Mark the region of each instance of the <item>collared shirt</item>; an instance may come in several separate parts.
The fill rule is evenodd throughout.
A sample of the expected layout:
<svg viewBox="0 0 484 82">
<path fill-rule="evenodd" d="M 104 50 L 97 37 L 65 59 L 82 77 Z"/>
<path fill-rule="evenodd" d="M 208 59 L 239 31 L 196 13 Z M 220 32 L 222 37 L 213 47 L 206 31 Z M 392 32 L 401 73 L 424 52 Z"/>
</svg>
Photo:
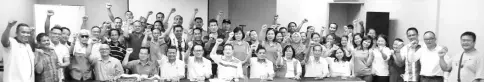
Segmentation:
<svg viewBox="0 0 484 82">
<path fill-rule="evenodd" d="M 415 54 L 416 56 L 420 56 L 421 57 L 417 57 L 420 59 L 421 67 L 420 75 L 427 76 L 442 76 L 444 75 L 444 71 L 441 69 L 440 64 L 440 60 L 438 52 L 442 49 L 444 48 L 440 46 L 436 46 L 433 50 L 429 50 L 428 48 L 422 48 L 418 50 Z M 448 56 L 444 56 L 444 60 L 448 61 L 450 60 Z"/>
<path fill-rule="evenodd" d="M 218 66 L 217 67 L 218 78 L 227 80 L 228 79 L 240 78 L 244 77 L 243 72 L 242 65 L 241 61 L 234 57 L 228 58 L 224 56 L 220 55 L 210 55 L 210 59 L 211 57 L 215 63 L 217 63 Z M 231 67 L 234 66 L 236 67 Z"/>
<path fill-rule="evenodd" d="M 172 46 L 175 46 L 177 48 L 176 59 L 182 59 L 180 60 L 184 61 L 184 55 L 182 55 L 186 53 L 185 52 L 187 49 L 188 48 L 186 43 L 186 39 L 184 38 L 180 39 L 182 40 L 176 39 L 174 36 L 173 38 L 172 36 L 171 41 Z M 183 37 L 185 37 L 184 35 Z"/>
<path fill-rule="evenodd" d="M 297 76 L 297 75 L 301 75 L 302 73 L 302 68 L 300 63 L 299 60 L 295 59 L 296 58 L 288 59 L 285 58 L 279 62 L 282 62 L 284 64 L 282 68 L 282 69 L 286 69 L 285 70 L 281 70 L 281 71 L 284 75 L 283 77 L 289 78 L 293 78 Z"/>
<path fill-rule="evenodd" d="M 273 44 L 268 44 L 270 43 L 266 42 L 260 45 L 264 46 L 266 49 L 266 55 L 265 55 L 267 59 L 271 61 L 272 62 L 276 62 L 276 60 L 278 57 L 278 53 L 281 53 L 282 51 L 282 46 L 278 43 L 274 42 Z"/>
<path fill-rule="evenodd" d="M 34 82 L 35 75 L 34 74 L 34 62 L 35 56 L 29 43 L 19 43 L 16 39 L 12 38 L 9 38 L 10 46 L 5 49 L 6 53 L 8 54 L 4 57 L 5 59 L 4 64 L 5 64 L 3 76 L 3 82 Z"/>
<path fill-rule="evenodd" d="M 276 74 L 274 73 L 274 69 L 272 61 L 270 61 L 267 59 L 262 59 L 266 61 L 262 62 L 258 61 L 259 59 L 257 57 L 253 57 L 251 58 L 250 59 L 250 78 L 270 78 L 267 76 L 272 75 Z"/>
<path fill-rule="evenodd" d="M 196 81 L 194 80 L 200 77 L 202 77 L 206 78 L 208 76 L 212 75 L 212 70 L 211 61 L 203 57 L 202 56 L 202 60 L 201 62 L 197 60 L 196 62 L 195 57 L 191 56 L 192 57 L 189 57 L 187 61 L 188 61 L 188 66 L 187 64 L 188 70 L 187 68 L 188 73 L 187 77 L 192 81 Z"/>
<path fill-rule="evenodd" d="M 70 58 L 70 56 L 69 47 L 66 45 L 59 42 L 57 45 L 56 45 L 52 43 L 51 43 L 54 49 L 54 51 L 56 54 L 59 62 L 63 64 L 64 62 L 65 64 L 64 58 Z M 65 75 L 64 77 L 64 69 L 58 69 L 59 75 L 58 74 L 59 79 L 62 79 L 60 80 L 64 79 Z"/>
<path fill-rule="evenodd" d="M 69 73 L 72 78 L 76 80 L 87 80 L 93 78 L 92 76 L 91 63 L 93 63 L 89 61 L 87 54 L 87 45 L 80 44 L 79 42 L 75 43 L 80 45 L 74 45 L 73 57 L 71 57 L 71 63 L 68 68 L 70 71 Z"/>
<path fill-rule="evenodd" d="M 387 47 L 383 47 L 381 53 L 379 49 L 371 49 L 371 52 L 373 52 L 374 59 L 372 63 L 372 69 L 374 70 L 372 70 L 375 75 L 380 76 L 388 76 L 389 74 L 388 61 L 390 57 L 391 53 L 391 50 Z M 382 58 L 384 57 L 381 55 L 386 55 L 386 58 Z"/>
<path fill-rule="evenodd" d="M 420 56 L 416 56 L 415 53 L 418 49 L 411 48 L 412 43 L 410 43 L 401 48 L 401 50 L 400 50 L 402 58 L 405 60 L 405 70 L 404 77 L 405 75 L 404 81 L 417 81 L 418 74 L 420 70 L 421 69 L 418 69 L 419 63 L 417 61 L 419 60 L 416 58 Z M 420 45 L 420 48 L 426 48 L 424 43 L 423 42 L 419 42 L 418 45 Z"/>
<path fill-rule="evenodd" d="M 185 62 L 184 62 L 180 60 L 176 59 L 173 63 L 171 63 L 167 60 L 158 60 L 159 66 L 160 70 L 159 68 L 161 74 L 160 75 L 161 78 L 165 80 L 174 79 L 172 78 L 177 78 L 181 79 L 180 78 L 185 76 Z"/>
<path fill-rule="evenodd" d="M 460 76 L 461 82 L 470 82 L 476 79 L 484 79 L 484 54 L 483 54 L 476 50 L 470 53 L 463 53 L 465 54 L 460 53 L 453 56 L 451 62 L 452 63 L 448 63 L 448 65 L 450 64 L 451 65 L 452 69 L 448 80 L 450 82 L 457 82 L 459 67 L 461 68 L 460 72 Z M 459 63 L 462 55 L 463 55 L 461 66 L 459 66 Z"/>
<path fill-rule="evenodd" d="M 59 80 L 58 74 L 62 72 L 57 71 L 59 70 L 57 69 L 61 67 L 58 64 L 58 59 L 53 49 L 49 51 L 43 51 L 49 54 L 43 54 L 37 55 L 35 63 L 36 81 L 43 82 L 58 82 Z"/>
<path fill-rule="evenodd" d="M 309 56 L 309 58 L 308 63 L 304 66 L 306 66 L 306 70 L 304 78 L 305 77 L 324 77 L 328 76 L 329 72 L 329 68 L 328 59 L 326 58 L 320 57 L 319 60 L 315 60 L 317 59 L 313 56 Z"/>
<path fill-rule="evenodd" d="M 103 81 L 112 80 L 124 73 L 124 71 L 121 62 L 115 58 L 111 57 L 109 57 L 108 60 L 105 60 L 102 58 L 94 60 L 93 59 L 94 73 L 97 81 L 98 80 Z"/>
<path fill-rule="evenodd" d="M 110 52 L 111 54 L 109 55 L 121 61 L 123 60 L 126 52 L 126 47 L 119 42 L 110 41 L 112 42 L 108 42 L 111 50 Z"/>
<path fill-rule="evenodd" d="M 351 76 L 352 71 L 351 66 L 351 62 L 349 61 L 345 61 L 339 62 L 334 60 L 334 58 L 329 58 L 330 63 L 330 67 L 329 65 L 331 72 L 331 77 L 344 76 Z"/>
<path fill-rule="evenodd" d="M 147 60 L 147 61 L 148 62 L 144 63 L 139 60 L 132 60 L 134 61 L 129 61 L 127 65 L 126 67 L 125 65 L 125 68 L 130 70 L 133 74 L 146 75 L 152 76 L 154 75 L 158 75 L 159 73 L 158 68 L 158 64 L 152 61 Z"/>
</svg>

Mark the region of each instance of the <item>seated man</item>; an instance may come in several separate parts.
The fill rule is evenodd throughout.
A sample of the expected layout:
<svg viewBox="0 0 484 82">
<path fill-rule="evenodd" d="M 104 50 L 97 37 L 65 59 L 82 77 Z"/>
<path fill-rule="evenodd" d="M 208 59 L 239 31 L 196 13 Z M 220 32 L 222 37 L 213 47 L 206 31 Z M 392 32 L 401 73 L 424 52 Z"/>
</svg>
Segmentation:
<svg viewBox="0 0 484 82">
<path fill-rule="evenodd" d="M 212 62 L 203 56 L 204 54 L 203 46 L 200 44 L 195 44 L 193 45 L 195 46 L 191 47 L 193 44 L 189 44 L 190 48 L 189 52 L 186 54 L 187 56 L 185 56 L 186 59 L 185 63 L 187 63 L 187 68 L 188 73 L 187 76 L 190 81 L 196 81 L 201 82 L 205 81 L 206 78 L 210 78 L 210 77 L 212 74 Z M 188 56 L 189 54 L 191 56 Z"/>
<path fill-rule="evenodd" d="M 127 51 L 125 58 L 124 58 L 122 63 L 123 67 L 127 69 L 133 74 L 137 74 L 142 76 L 146 76 L 145 75 L 149 77 L 158 76 L 159 74 L 158 68 L 158 64 L 153 61 L 149 60 L 150 56 L 149 54 L 150 52 L 148 48 L 146 47 L 142 47 L 140 50 L 139 57 L 140 59 L 127 62 L 130 56 L 129 55 L 133 52 L 132 48 L 128 48 Z"/>
<path fill-rule="evenodd" d="M 115 58 L 110 56 L 110 49 L 109 45 L 105 44 L 101 44 L 99 50 L 99 51 L 101 54 L 101 58 L 97 59 L 94 59 L 90 60 L 93 67 L 96 80 L 103 81 L 113 81 L 119 78 L 121 74 L 123 74 L 124 73 L 123 68 L 120 61 L 119 60 Z"/>
<path fill-rule="evenodd" d="M 159 64 L 160 72 L 161 72 L 160 76 L 162 80 L 168 81 L 172 81 L 177 82 L 182 78 L 185 76 L 185 63 L 182 61 L 177 59 L 176 56 L 177 51 L 176 47 L 172 46 L 170 46 L 169 48 L 168 46 L 168 51 L 166 57 L 167 55 L 167 59 L 162 58 L 162 59 L 157 61 Z"/>
<path fill-rule="evenodd" d="M 275 75 L 274 70 L 273 64 L 274 65 L 271 61 L 267 59 L 265 55 L 266 51 L 265 47 L 259 46 L 256 51 L 257 51 L 257 57 L 254 57 L 250 58 L 249 62 L 250 66 L 250 78 L 257 78 L 265 80 L 265 79 L 272 80 Z"/>
</svg>

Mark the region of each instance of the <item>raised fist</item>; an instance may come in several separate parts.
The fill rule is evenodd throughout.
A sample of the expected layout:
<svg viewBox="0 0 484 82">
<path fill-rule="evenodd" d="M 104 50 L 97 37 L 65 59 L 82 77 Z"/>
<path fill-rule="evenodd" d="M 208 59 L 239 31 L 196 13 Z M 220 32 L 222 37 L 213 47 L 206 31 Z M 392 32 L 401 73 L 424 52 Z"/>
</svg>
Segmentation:
<svg viewBox="0 0 484 82">
<path fill-rule="evenodd" d="M 48 10 L 47 12 L 47 16 L 53 16 L 54 15 L 54 11 L 52 10 Z"/>
<path fill-rule="evenodd" d="M 229 37 L 233 37 L 234 36 L 234 32 L 230 32 L 229 35 Z"/>
<path fill-rule="evenodd" d="M 195 8 L 195 13 L 198 13 L 199 9 L 198 11 L 198 8 Z"/>
<path fill-rule="evenodd" d="M 176 11 L 175 7 L 174 9 L 173 7 L 170 12 L 171 13 L 175 13 Z"/>
<path fill-rule="evenodd" d="M 131 54 L 133 52 L 133 48 L 127 48 L 126 51 L 127 54 Z"/>
<path fill-rule="evenodd" d="M 222 39 L 216 39 L 216 43 L 217 45 L 223 43 L 224 40 Z"/>
<path fill-rule="evenodd" d="M 274 20 L 277 20 L 278 19 L 278 15 L 275 15 L 274 18 Z"/>
<path fill-rule="evenodd" d="M 10 27 L 14 26 L 17 22 L 16 20 L 10 20 L 8 23 L 9 28 Z"/>
<path fill-rule="evenodd" d="M 305 19 L 301 22 L 306 23 L 309 21 L 306 19 Z"/>
<path fill-rule="evenodd" d="M 441 50 L 439 50 L 438 54 L 440 54 L 438 55 L 442 57 L 443 55 L 444 57 L 447 52 L 448 52 L 448 48 L 447 47 L 443 47 Z"/>
<path fill-rule="evenodd" d="M 153 13 L 153 11 L 149 11 L 148 14 L 148 15 L 152 15 Z"/>
<path fill-rule="evenodd" d="M 106 3 L 106 8 L 108 8 L 108 9 L 112 7 L 113 6 L 109 3 Z"/>
<path fill-rule="evenodd" d="M 83 17 L 82 16 L 83 21 L 87 21 L 88 20 L 88 16 L 87 15 Z"/>
<path fill-rule="evenodd" d="M 267 29 L 267 24 L 264 24 L 262 27 L 262 29 Z"/>
</svg>

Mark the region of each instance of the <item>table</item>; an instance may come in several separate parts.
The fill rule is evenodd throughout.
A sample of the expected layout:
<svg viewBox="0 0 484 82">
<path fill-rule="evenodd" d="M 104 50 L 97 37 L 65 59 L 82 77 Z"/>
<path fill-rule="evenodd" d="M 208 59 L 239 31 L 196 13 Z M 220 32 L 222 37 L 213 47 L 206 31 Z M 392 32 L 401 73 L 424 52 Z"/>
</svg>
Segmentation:
<svg viewBox="0 0 484 82">
<path fill-rule="evenodd" d="M 339 77 L 329 77 L 321 80 L 317 80 L 314 78 L 301 78 L 300 80 L 296 80 L 284 78 L 274 78 L 274 80 L 272 81 L 263 81 L 266 82 L 366 82 L 360 79 L 355 77 L 351 77 L 346 79 L 343 79 Z M 238 82 L 261 82 L 261 80 L 259 79 L 242 79 Z M 179 82 L 192 82 L 188 80 L 186 80 L 188 79 L 184 79 Z M 92 81 L 95 82 L 102 82 L 100 81 Z M 207 79 L 205 82 L 209 82 Z"/>
</svg>

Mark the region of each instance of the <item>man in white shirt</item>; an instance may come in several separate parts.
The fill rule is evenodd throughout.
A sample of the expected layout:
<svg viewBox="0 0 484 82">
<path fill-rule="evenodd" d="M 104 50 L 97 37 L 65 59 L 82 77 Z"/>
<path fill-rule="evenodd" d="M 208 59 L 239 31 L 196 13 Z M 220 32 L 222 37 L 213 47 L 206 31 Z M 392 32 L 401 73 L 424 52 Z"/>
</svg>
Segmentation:
<svg viewBox="0 0 484 82">
<path fill-rule="evenodd" d="M 10 31 L 12 27 L 16 24 L 17 21 L 9 21 L 8 25 L 6 29 L 3 33 L 1 38 L 1 42 L 7 53 L 4 56 L 5 60 L 4 61 L 5 69 L 3 75 L 3 82 L 34 82 L 34 62 L 35 56 L 29 43 L 29 39 L 33 40 L 33 35 L 36 33 L 31 31 L 33 30 L 26 24 L 22 23 L 17 26 L 16 31 L 16 36 L 13 38 L 9 38 Z M 6 53 L 1 53 L 4 54 Z"/>
<path fill-rule="evenodd" d="M 250 64 L 250 78 L 257 78 L 265 80 L 265 79 L 269 80 L 273 80 L 274 75 L 275 77 L 274 69 L 273 65 L 274 65 L 271 61 L 267 59 L 265 55 L 266 51 L 265 47 L 259 46 L 257 50 L 257 57 L 252 57 L 249 62 Z"/>
<path fill-rule="evenodd" d="M 437 46 L 435 34 L 431 31 L 426 31 L 428 32 L 425 32 L 423 37 L 424 39 L 424 41 L 427 47 L 419 49 L 415 54 L 416 56 L 420 56 L 417 58 L 419 59 L 421 64 L 420 73 L 420 81 L 423 82 L 442 82 L 444 81 L 443 74 L 444 76 L 444 72 L 442 69 L 439 64 L 439 58 L 438 60 L 439 55 L 439 51 L 446 48 L 438 45 Z M 446 56 L 444 57 L 447 59 L 450 57 Z"/>
<path fill-rule="evenodd" d="M 46 24 L 44 28 L 45 33 L 48 34 L 49 34 L 51 41 L 53 45 L 51 45 L 54 49 L 61 67 L 65 67 L 69 65 L 70 63 L 70 57 L 69 48 L 68 46 L 61 43 L 60 40 L 63 36 L 62 35 L 62 28 L 59 26 L 55 26 L 49 30 L 50 26 L 50 17 L 54 15 L 54 11 L 50 10 L 48 10 L 47 17 L 45 23 Z M 64 69 L 59 69 L 59 74 L 60 80 L 58 81 L 62 81 L 64 79 L 63 70 Z"/>
<path fill-rule="evenodd" d="M 421 43 L 419 43 L 418 36 L 418 31 L 416 28 L 412 27 L 408 29 L 407 30 L 407 38 L 409 39 L 410 43 L 406 44 L 405 46 L 401 48 L 400 52 L 403 57 L 402 57 L 405 61 L 405 72 L 402 76 L 402 77 L 404 80 L 405 81 L 409 81 L 414 82 L 419 81 L 418 78 L 420 77 L 418 77 L 420 69 L 420 63 L 417 58 L 418 57 L 420 57 L 414 54 L 416 51 L 422 47 L 425 47 L 425 44 Z"/>
<path fill-rule="evenodd" d="M 168 59 L 167 60 L 161 59 L 163 60 L 158 60 L 158 62 L 160 66 L 160 75 L 161 79 L 165 80 L 166 81 L 172 81 L 177 82 L 182 78 L 185 76 L 185 62 L 182 61 L 177 59 L 176 56 L 177 51 L 176 47 L 172 46 L 171 45 L 168 49 L 167 55 Z"/>
<path fill-rule="evenodd" d="M 322 46 L 315 46 L 311 48 L 313 52 L 312 55 L 307 56 L 308 59 L 306 61 L 306 72 L 304 76 L 305 77 L 316 77 L 316 79 L 323 79 L 324 77 L 328 77 L 329 72 L 328 68 L 329 64 L 328 63 L 328 59 L 324 57 L 320 56 L 322 55 Z"/>
</svg>

